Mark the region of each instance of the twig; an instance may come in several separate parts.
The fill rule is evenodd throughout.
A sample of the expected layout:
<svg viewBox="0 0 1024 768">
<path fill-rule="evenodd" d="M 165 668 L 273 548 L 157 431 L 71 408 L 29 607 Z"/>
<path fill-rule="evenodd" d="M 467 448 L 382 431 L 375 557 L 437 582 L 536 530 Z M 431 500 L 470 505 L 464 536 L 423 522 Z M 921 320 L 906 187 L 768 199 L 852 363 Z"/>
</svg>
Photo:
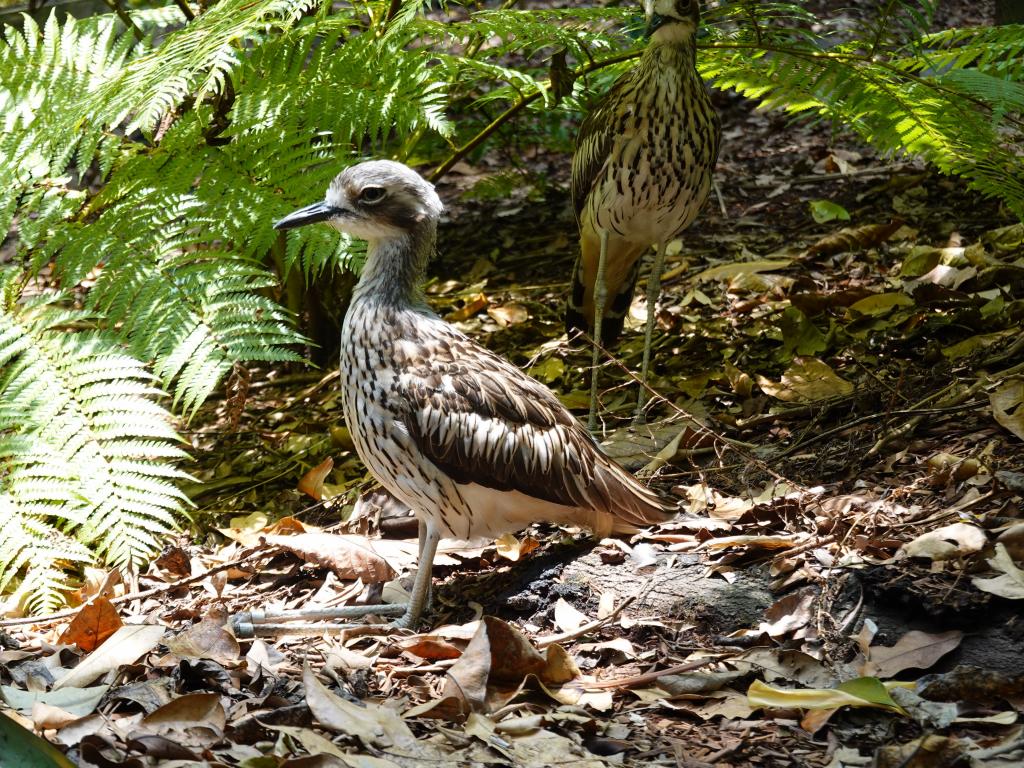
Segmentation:
<svg viewBox="0 0 1024 768">
<path fill-rule="evenodd" d="M 456 164 L 477 147 L 499 128 L 550 89 L 551 83 L 542 83 L 537 91 L 527 95 L 522 95 L 519 99 L 484 128 L 460 147 L 429 175 L 428 180 L 435 183 L 448 172 Z M 635 58 L 640 55 L 640 51 L 636 50 L 612 56 L 597 62 L 591 62 L 575 71 L 574 77 L 579 77 L 608 66 Z"/>
<path fill-rule="evenodd" d="M 126 10 L 121 7 L 120 3 L 115 0 L 103 0 L 104 2 L 132 32 L 137 41 L 144 42 L 145 36 L 141 29 L 135 24 Z"/>
<path fill-rule="evenodd" d="M 151 597 L 202 581 L 211 575 L 233 568 L 250 561 L 263 557 L 270 557 L 277 554 L 276 550 L 272 551 L 260 550 L 251 553 L 239 559 L 218 565 L 202 573 L 160 586 L 112 598 L 110 602 L 114 605 Z M 47 615 L 18 618 L 0 621 L 0 628 L 36 624 L 51 624 L 75 616 L 81 608 L 73 608 Z"/>
<path fill-rule="evenodd" d="M 849 430 L 863 423 L 869 422 L 884 418 L 909 415 L 922 419 L 927 416 L 956 412 L 968 408 L 977 406 L 978 402 L 971 401 L 945 407 L 925 409 L 907 409 L 866 415 L 840 425 L 834 428 L 812 435 L 801 441 L 790 446 L 781 452 L 772 456 L 776 459 L 786 457 L 810 444 Z"/>
<path fill-rule="evenodd" d="M 912 166 L 906 163 L 898 163 L 893 165 L 883 166 L 876 166 L 859 169 L 853 169 L 849 171 L 819 174 L 812 174 L 795 177 L 788 179 L 783 179 L 784 183 L 795 184 L 807 184 L 847 179 L 852 177 L 882 175 L 898 172 Z"/>
<path fill-rule="evenodd" d="M 971 751 L 968 753 L 974 760 L 981 760 L 997 756 L 1014 752 L 1019 750 L 1024 751 L 1024 738 L 1018 738 L 1010 742 L 985 749 Z"/>
<path fill-rule="evenodd" d="M 569 641 L 593 631 L 616 619 L 626 607 L 649 592 L 654 586 L 653 582 L 646 582 L 641 588 L 625 599 L 606 617 L 588 623 L 570 632 L 538 638 L 535 642 L 537 648 L 542 649 L 554 644 Z"/>
<path fill-rule="evenodd" d="M 384 673 L 389 677 L 405 677 L 416 674 L 434 673 L 439 674 L 447 672 L 450 667 L 458 660 L 456 659 L 444 659 L 432 665 L 428 665 L 397 667 L 392 668 Z M 379 658 L 375 665 L 382 661 L 386 662 L 391 660 Z"/>
<path fill-rule="evenodd" d="M 977 379 L 970 387 L 958 393 L 951 394 L 937 403 L 938 408 L 949 408 L 961 405 L 987 386 L 1024 371 L 1024 362 L 997 373 Z M 922 413 L 913 417 L 899 427 L 894 429 L 882 436 L 866 454 L 870 458 L 875 456 L 890 443 L 895 440 L 905 437 L 912 433 L 923 420 L 927 414 Z"/>
<path fill-rule="evenodd" d="M 582 688 L 588 690 L 631 687 L 639 685 L 643 685 L 654 682 L 661 677 L 668 675 L 680 674 L 694 670 L 712 663 L 716 663 L 722 660 L 722 657 L 710 657 L 697 661 L 689 662 L 664 669 L 635 676 L 582 684 Z"/>
<path fill-rule="evenodd" d="M 187 4 L 186 0 L 173 0 L 185 17 L 187 21 L 193 21 L 196 17 L 196 15 Z"/>
<path fill-rule="evenodd" d="M 1022 334 L 1003 352 L 988 358 L 982 362 L 982 366 L 989 366 L 1006 362 L 1014 358 L 1024 350 L 1024 334 Z"/>
<path fill-rule="evenodd" d="M 728 211 L 719 185 L 716 179 L 712 178 L 712 186 L 715 193 L 717 201 L 719 205 L 720 211 L 723 217 L 728 218 Z"/>
</svg>

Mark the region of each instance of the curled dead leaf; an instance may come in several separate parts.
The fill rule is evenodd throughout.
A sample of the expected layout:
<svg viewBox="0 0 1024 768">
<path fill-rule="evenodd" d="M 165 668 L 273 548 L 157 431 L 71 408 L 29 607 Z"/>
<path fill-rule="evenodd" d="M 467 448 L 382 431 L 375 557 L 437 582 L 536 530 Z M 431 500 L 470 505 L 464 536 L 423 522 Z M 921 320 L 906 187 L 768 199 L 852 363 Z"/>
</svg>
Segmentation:
<svg viewBox="0 0 1024 768">
<path fill-rule="evenodd" d="M 331 569 L 340 579 L 360 579 L 368 583 L 386 582 L 398 575 L 385 558 L 376 551 L 371 541 L 362 536 L 317 532 L 286 536 L 266 536 L 267 542 L 295 554 L 307 562 Z"/>
<path fill-rule="evenodd" d="M 1024 440 L 1024 378 L 1016 377 L 1002 382 L 990 395 L 990 402 L 995 420 L 1019 439 Z"/>
<path fill-rule="evenodd" d="M 334 462 L 332 457 L 326 457 L 321 463 L 307 471 L 299 481 L 297 485 L 297 490 L 308 495 L 318 502 L 322 499 L 324 483 L 327 477 L 333 469 Z"/>
<path fill-rule="evenodd" d="M 981 528 L 964 523 L 956 523 L 924 533 L 902 546 L 902 551 L 911 557 L 921 557 L 936 560 L 946 560 L 974 553 L 984 548 L 987 542 L 987 536 Z"/>
<path fill-rule="evenodd" d="M 876 247 L 898 231 L 902 224 L 901 219 L 894 219 L 890 222 L 885 224 L 874 224 L 844 228 L 822 238 L 808 248 L 807 252 L 809 256 L 836 254 L 851 250 Z"/>
<path fill-rule="evenodd" d="M 453 698 L 460 702 L 463 716 L 473 712 L 489 713 L 505 705 L 519 693 L 529 676 L 535 677 L 548 693 L 561 702 L 558 693 L 566 684 L 579 677 L 579 669 L 561 646 L 550 645 L 544 654 L 540 653 L 522 633 L 497 618 L 484 615 L 477 630 L 462 655 L 448 671 L 448 681 L 443 694 L 445 698 Z M 570 694 L 575 704 L 583 692 L 578 690 Z"/>
</svg>

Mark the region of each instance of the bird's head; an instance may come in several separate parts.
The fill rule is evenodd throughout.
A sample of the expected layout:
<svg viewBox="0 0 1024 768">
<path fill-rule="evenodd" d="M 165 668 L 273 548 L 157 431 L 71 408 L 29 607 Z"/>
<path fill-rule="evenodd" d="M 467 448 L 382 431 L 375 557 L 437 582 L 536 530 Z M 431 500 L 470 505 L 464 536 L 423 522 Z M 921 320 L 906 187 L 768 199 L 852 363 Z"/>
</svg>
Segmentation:
<svg viewBox="0 0 1024 768">
<path fill-rule="evenodd" d="M 699 25 L 699 0 L 644 0 L 644 8 L 647 21 L 646 35 L 656 42 L 674 42 L 693 41 Z"/>
<path fill-rule="evenodd" d="M 428 223 L 435 223 L 443 210 L 443 206 L 432 185 L 411 169 L 403 164 L 387 160 L 376 160 L 357 164 L 342 171 L 332 182 L 323 201 L 311 204 L 286 216 L 274 224 L 275 229 L 282 230 L 294 228 L 317 222 L 326 222 L 338 230 L 369 241 L 380 241 L 402 236 Z"/>
</svg>

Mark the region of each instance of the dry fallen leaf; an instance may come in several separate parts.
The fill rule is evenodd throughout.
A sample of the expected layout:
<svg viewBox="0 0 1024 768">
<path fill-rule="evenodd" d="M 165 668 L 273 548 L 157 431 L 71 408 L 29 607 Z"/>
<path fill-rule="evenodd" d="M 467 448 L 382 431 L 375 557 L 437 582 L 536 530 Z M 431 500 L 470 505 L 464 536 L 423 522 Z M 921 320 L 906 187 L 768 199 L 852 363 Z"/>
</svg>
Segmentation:
<svg viewBox="0 0 1024 768">
<path fill-rule="evenodd" d="M 843 683 L 833 689 L 799 689 L 781 688 L 769 685 L 759 680 L 755 680 L 748 689 L 748 699 L 752 707 L 815 709 L 837 709 L 844 706 L 857 707 L 875 707 L 901 713 L 904 712 L 889 694 L 889 688 L 898 686 L 913 687 L 913 683 L 891 683 L 885 684 L 875 678 L 861 677 Z"/>
<path fill-rule="evenodd" d="M 56 707 L 77 717 L 83 717 L 93 712 L 99 702 L 109 689 L 109 685 L 103 685 L 85 688 L 69 687 L 48 691 L 27 691 L 3 684 L 0 688 L 0 696 L 6 705 L 25 714 L 31 713 L 36 703 L 42 703 Z"/>
<path fill-rule="evenodd" d="M 77 645 L 82 651 L 92 652 L 123 625 L 117 611 L 107 598 L 100 596 L 82 606 L 69 625 L 60 636 L 58 642 L 70 645 Z"/>
<path fill-rule="evenodd" d="M 501 536 L 495 541 L 497 554 L 502 557 L 511 561 L 515 562 L 528 553 L 539 547 L 539 542 L 528 535 L 524 536 L 521 540 L 511 533 L 506 533 Z"/>
<path fill-rule="evenodd" d="M 175 742 L 191 747 L 204 747 L 222 739 L 227 716 L 218 693 L 189 693 L 175 699 L 143 718 L 139 725 L 151 734 L 171 736 Z"/>
<path fill-rule="evenodd" d="M 175 637 L 167 639 L 165 644 L 170 652 L 181 658 L 203 658 L 210 659 L 223 663 L 231 663 L 239 657 L 240 648 L 236 639 L 225 627 L 225 616 L 214 614 L 189 627 Z"/>
<path fill-rule="evenodd" d="M 562 598 L 558 598 L 554 608 L 554 618 L 555 626 L 564 632 L 574 632 L 585 624 L 589 623 L 592 620 L 582 613 Z"/>
<path fill-rule="evenodd" d="M 427 660 L 441 660 L 458 658 L 463 654 L 464 644 L 454 644 L 441 637 L 430 634 L 415 636 L 401 642 L 400 647 L 405 651 Z"/>
<path fill-rule="evenodd" d="M 1024 378 L 1017 377 L 1005 380 L 996 389 L 990 393 L 990 402 L 995 420 L 1002 426 L 1011 432 L 1019 439 L 1024 440 Z"/>
<path fill-rule="evenodd" d="M 524 322 L 529 319 L 529 314 L 527 308 L 520 304 L 513 302 L 502 305 L 488 307 L 487 314 L 493 319 L 502 327 L 506 327 Z"/>
<path fill-rule="evenodd" d="M 478 293 L 471 296 L 466 296 L 464 305 L 460 308 L 448 314 L 445 318 L 448 322 L 461 322 L 467 320 L 486 308 L 489 304 L 489 300 L 485 294 Z"/>
<path fill-rule="evenodd" d="M 304 750 L 312 756 L 319 756 L 328 755 L 337 758 L 349 768 L 399 768 L 398 764 L 385 759 L 368 755 L 349 754 L 344 752 L 330 740 L 308 728 L 266 724 L 267 729 L 287 735 L 300 744 Z"/>
<path fill-rule="evenodd" d="M 362 536 L 318 532 L 284 536 L 266 536 L 267 542 L 295 554 L 307 562 L 332 569 L 340 579 L 361 579 L 367 583 L 386 582 L 396 577 L 396 572 L 383 557 L 374 550 L 372 542 Z"/>
<path fill-rule="evenodd" d="M 934 560 L 946 560 L 977 552 L 984 548 L 987 542 L 987 536 L 982 528 L 964 523 L 957 523 L 929 531 L 904 544 L 901 549 L 910 557 L 922 557 Z"/>
<path fill-rule="evenodd" d="M 264 512 L 255 511 L 247 515 L 232 517 L 229 521 L 229 527 L 216 529 L 223 535 L 245 546 L 252 546 L 258 543 L 260 535 L 265 531 L 269 518 Z"/>
<path fill-rule="evenodd" d="M 943 656 L 958 647 L 964 633 L 954 630 L 936 634 L 919 631 L 911 631 L 902 636 L 893 646 L 871 646 L 868 650 L 868 658 L 861 671 L 864 676 L 890 678 L 906 669 L 913 668 L 924 670 L 928 669 Z"/>
<path fill-rule="evenodd" d="M 765 393 L 785 402 L 810 402 L 848 395 L 854 391 L 854 385 L 841 378 L 825 363 L 815 358 L 805 357 L 797 357 L 783 374 L 779 383 L 775 383 L 762 376 L 757 377 L 758 384 Z"/>
<path fill-rule="evenodd" d="M 798 633 L 808 625 L 814 617 L 815 596 L 811 590 L 802 590 L 782 597 L 765 611 L 765 621 L 760 624 L 756 631 L 766 633 L 771 637 L 776 638 L 792 633 Z"/>
<path fill-rule="evenodd" d="M 731 665 L 748 673 L 757 673 L 768 682 L 779 680 L 798 683 L 811 688 L 828 688 L 834 686 L 838 681 L 822 662 L 799 650 L 761 647 L 754 647 L 729 660 Z"/>
<path fill-rule="evenodd" d="M 465 716 L 471 712 L 490 713 L 508 703 L 519 693 L 528 677 L 533 676 L 550 696 L 563 703 L 577 703 L 584 694 L 581 688 L 565 685 L 579 679 L 579 670 L 563 648 L 555 644 L 547 647 L 545 654 L 541 654 L 524 635 L 503 621 L 490 616 L 483 616 L 476 633 L 461 656 L 449 670 L 443 698 L 461 702 L 461 711 Z"/>
<path fill-rule="evenodd" d="M 334 465 L 333 458 L 328 457 L 315 467 L 306 472 L 297 484 L 297 490 L 308 495 L 318 502 L 322 499 L 324 484 L 325 480 L 332 470 Z"/>
<path fill-rule="evenodd" d="M 759 260 L 744 262 L 732 262 L 708 268 L 704 270 L 696 276 L 695 282 L 704 282 L 714 280 L 730 280 L 739 275 L 774 271 L 787 268 L 792 263 L 792 259 L 781 259 L 777 260 Z"/>
<path fill-rule="evenodd" d="M 1024 522 L 1014 524 L 1002 531 L 997 538 L 997 542 L 1005 546 L 1008 553 L 1011 559 L 1017 561 L 1024 561 Z"/>
<path fill-rule="evenodd" d="M 165 628 L 155 625 L 124 625 L 108 638 L 106 642 L 82 661 L 74 668 L 68 671 L 54 682 L 52 690 L 68 687 L 83 687 L 110 671 L 123 665 L 132 663 L 158 645 L 165 633 Z"/>
<path fill-rule="evenodd" d="M 965 760 L 968 743 L 952 737 L 927 734 L 919 739 L 913 739 L 910 743 L 881 746 L 877 751 L 872 765 L 876 768 L 958 768 L 971 762 Z"/>
<path fill-rule="evenodd" d="M 0 711 L 0 741 L 3 751 L 0 761 L 5 765 L 28 768 L 36 766 L 50 768 L 74 768 L 74 765 L 62 752 L 45 740 L 36 735 L 9 716 Z"/>
<path fill-rule="evenodd" d="M 890 222 L 885 224 L 872 224 L 846 228 L 825 236 L 808 248 L 807 252 L 809 256 L 820 255 L 831 255 L 857 249 L 874 247 L 882 243 L 899 230 L 903 222 L 897 218 Z"/>
<path fill-rule="evenodd" d="M 987 561 L 993 568 L 1002 574 L 993 578 L 973 578 L 972 582 L 978 589 L 1009 599 L 1024 599 L 1024 571 L 1016 566 L 1003 543 L 996 543 L 996 555 Z"/>
<path fill-rule="evenodd" d="M 303 668 L 303 681 L 307 704 L 319 723 L 330 730 L 354 736 L 367 748 L 394 749 L 410 750 L 416 748 L 416 739 L 406 722 L 395 710 L 368 701 L 361 706 L 345 700 L 330 691 L 320 682 L 307 663 Z"/>
</svg>

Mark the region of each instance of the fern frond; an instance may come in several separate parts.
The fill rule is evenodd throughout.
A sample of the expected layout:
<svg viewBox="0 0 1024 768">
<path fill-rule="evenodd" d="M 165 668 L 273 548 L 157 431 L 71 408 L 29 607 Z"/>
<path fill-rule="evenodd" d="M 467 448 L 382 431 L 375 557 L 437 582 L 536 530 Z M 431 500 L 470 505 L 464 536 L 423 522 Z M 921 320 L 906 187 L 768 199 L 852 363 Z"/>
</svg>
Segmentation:
<svg viewBox="0 0 1024 768">
<path fill-rule="evenodd" d="M 123 352 L 116 340 L 98 331 L 74 330 L 92 321 L 88 315 L 59 306 L 57 296 L 41 296 L 23 304 L 0 306 L 0 429 L 0 490 L 7 513 L 20 519 L 19 537 L 0 553 L 0 585 L 17 578 L 29 584 L 56 561 L 88 559 L 90 546 L 112 565 L 137 567 L 157 549 L 158 537 L 172 530 L 187 500 L 171 481 L 187 477 L 168 462 L 185 458 L 167 412 L 157 402 L 162 394 L 141 362 Z M 39 552 L 52 545 L 51 557 L 28 560 L 25 552 Z"/>
<path fill-rule="evenodd" d="M 64 601 L 65 593 L 71 589 L 65 570 L 69 564 L 86 563 L 92 560 L 92 555 L 84 546 L 46 521 L 44 516 L 25 512 L 11 493 L 0 490 L 0 529 L 5 533 L 0 539 L 0 592 L 13 591 L 7 604 L 20 606 L 30 612 L 41 613 L 56 610 Z M 0 449 L 4 443 L 4 437 L 0 433 Z"/>
<path fill-rule="evenodd" d="M 766 105 L 795 113 L 813 112 L 844 125 L 884 152 L 915 154 L 926 159 L 942 171 L 963 176 L 971 186 L 987 194 L 1001 197 L 1015 213 L 1024 217 L 1024 162 L 1021 158 L 1020 132 L 1009 136 L 998 129 L 999 114 L 1010 109 L 1020 95 L 1015 84 L 996 85 L 990 78 L 953 69 L 940 76 L 922 77 L 901 66 L 902 61 L 880 62 L 858 53 L 856 43 L 836 45 L 826 50 L 811 44 L 760 44 L 722 40 L 708 48 L 698 62 L 704 76 L 722 88 L 732 88 Z M 988 84 L 988 90 L 966 90 L 983 82 Z"/>
<path fill-rule="evenodd" d="M 137 58 L 116 78 L 105 84 L 100 98 L 105 104 L 103 119 L 109 124 L 118 124 L 131 115 L 130 130 L 153 131 L 162 117 L 189 97 L 198 101 L 222 94 L 229 76 L 238 67 L 247 43 L 264 35 L 272 29 L 285 30 L 297 23 L 305 13 L 316 5 L 315 0 L 222 0 L 183 28 L 173 32 L 151 53 Z"/>
</svg>

